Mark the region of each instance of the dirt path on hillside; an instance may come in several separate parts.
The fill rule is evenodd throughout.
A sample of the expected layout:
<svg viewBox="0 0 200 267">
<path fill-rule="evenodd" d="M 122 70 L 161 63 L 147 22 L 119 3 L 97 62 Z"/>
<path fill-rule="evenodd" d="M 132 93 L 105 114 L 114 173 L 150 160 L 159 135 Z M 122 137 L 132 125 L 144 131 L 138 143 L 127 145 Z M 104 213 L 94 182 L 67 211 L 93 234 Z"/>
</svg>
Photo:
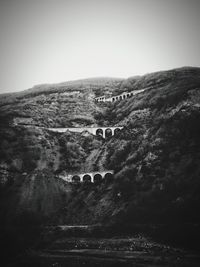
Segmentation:
<svg viewBox="0 0 200 267">
<path fill-rule="evenodd" d="M 84 172 L 90 172 L 98 170 L 100 171 L 104 171 L 104 166 L 102 164 L 102 161 L 98 161 L 101 163 L 101 165 L 95 166 L 95 162 L 96 162 L 98 158 L 102 156 L 101 153 L 103 152 L 99 149 L 94 149 L 94 151 L 93 149 L 88 157 L 87 157 L 83 167 L 82 167 L 81 171 Z"/>
</svg>

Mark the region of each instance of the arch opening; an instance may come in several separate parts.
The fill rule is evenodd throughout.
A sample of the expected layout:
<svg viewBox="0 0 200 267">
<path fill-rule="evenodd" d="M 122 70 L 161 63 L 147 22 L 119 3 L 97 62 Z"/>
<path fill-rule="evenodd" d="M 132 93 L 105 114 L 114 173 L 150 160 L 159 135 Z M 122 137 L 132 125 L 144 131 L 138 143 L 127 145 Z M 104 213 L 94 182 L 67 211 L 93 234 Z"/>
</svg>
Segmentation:
<svg viewBox="0 0 200 267">
<path fill-rule="evenodd" d="M 114 131 L 114 135 L 117 135 L 115 136 L 119 135 L 120 131 L 120 128 L 116 128 Z"/>
<path fill-rule="evenodd" d="M 116 101 L 115 100 L 115 98 L 112 98 L 112 102 Z"/>
<path fill-rule="evenodd" d="M 123 95 L 123 99 L 127 98 L 126 97 L 126 95 Z"/>
<path fill-rule="evenodd" d="M 122 96 L 120 96 L 119 99 L 122 100 Z"/>
<path fill-rule="evenodd" d="M 114 178 L 112 173 L 106 173 L 104 177 L 106 182 L 108 182 L 108 183 L 114 180 L 112 179 Z"/>
<path fill-rule="evenodd" d="M 72 178 L 72 182 L 75 183 L 80 183 L 80 177 L 78 175 L 74 175 Z"/>
<path fill-rule="evenodd" d="M 103 136 L 103 130 L 99 128 L 99 129 L 96 130 L 96 135 L 99 136 Z"/>
<path fill-rule="evenodd" d="M 87 174 L 83 176 L 83 182 L 86 183 L 90 183 L 91 181 L 91 176 Z"/>
<path fill-rule="evenodd" d="M 101 183 L 102 179 L 103 179 L 102 175 L 98 173 L 99 174 L 95 174 L 94 177 L 94 183 L 98 184 Z"/>
<path fill-rule="evenodd" d="M 105 131 L 105 137 L 108 138 L 112 136 L 112 130 L 109 128 L 108 127 Z"/>
</svg>

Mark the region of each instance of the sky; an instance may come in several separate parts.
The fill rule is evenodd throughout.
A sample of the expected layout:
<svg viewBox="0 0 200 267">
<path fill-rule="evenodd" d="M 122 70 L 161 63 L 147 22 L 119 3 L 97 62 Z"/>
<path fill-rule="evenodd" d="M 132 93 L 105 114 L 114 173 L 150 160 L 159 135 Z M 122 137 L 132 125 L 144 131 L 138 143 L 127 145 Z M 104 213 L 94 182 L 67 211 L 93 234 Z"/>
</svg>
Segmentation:
<svg viewBox="0 0 200 267">
<path fill-rule="evenodd" d="M 200 66 L 200 0 L 0 0 L 0 93 L 23 90 L 42 83 L 56 83 L 71 80 L 93 77 L 115 77 L 124 78 L 137 75 L 184 66 Z"/>
</svg>

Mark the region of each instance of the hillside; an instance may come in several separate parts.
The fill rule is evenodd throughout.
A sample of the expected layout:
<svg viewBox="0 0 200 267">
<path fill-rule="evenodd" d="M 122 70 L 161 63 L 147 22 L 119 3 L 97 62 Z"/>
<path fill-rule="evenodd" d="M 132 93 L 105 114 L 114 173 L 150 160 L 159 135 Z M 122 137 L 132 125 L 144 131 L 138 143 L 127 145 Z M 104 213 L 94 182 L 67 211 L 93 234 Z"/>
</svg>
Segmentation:
<svg viewBox="0 0 200 267">
<path fill-rule="evenodd" d="M 200 190 L 200 69 L 190 67 L 154 73 L 122 80 L 114 79 L 107 79 L 90 81 L 38 86 L 18 94 L 2 96 L 0 108 L 1 124 L 0 134 L 1 144 L 0 162 L 1 180 L 1 224 L 25 220 L 31 216 L 45 224 L 94 224 L 98 223 L 127 225 L 160 223 L 181 224 L 188 223 L 199 224 Z M 91 184 L 71 185 L 59 179 L 58 175 L 64 172 L 82 172 L 87 167 L 91 170 L 111 169 L 115 171 L 114 180 L 97 185 Z M 48 127 L 71 127 L 94 126 L 109 126 L 119 125 L 124 127 L 120 134 L 105 140 L 95 136 L 76 133 L 65 133 L 61 134 L 48 131 Z M 147 89 L 133 97 L 119 102 L 98 104 L 94 102 L 94 97 L 107 93 L 108 89 L 114 95 L 127 91 Z"/>
</svg>

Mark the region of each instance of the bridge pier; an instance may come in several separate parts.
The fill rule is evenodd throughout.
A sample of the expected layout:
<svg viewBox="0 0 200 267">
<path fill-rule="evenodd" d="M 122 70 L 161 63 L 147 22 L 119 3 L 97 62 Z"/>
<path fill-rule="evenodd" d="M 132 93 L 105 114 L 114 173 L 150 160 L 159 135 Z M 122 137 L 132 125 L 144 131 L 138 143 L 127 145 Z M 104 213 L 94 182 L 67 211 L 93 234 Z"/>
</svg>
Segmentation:
<svg viewBox="0 0 200 267">
<path fill-rule="evenodd" d="M 82 183 L 83 182 L 83 178 L 84 174 L 79 175 L 80 177 L 80 182 Z"/>
<path fill-rule="evenodd" d="M 106 129 L 103 129 L 103 137 L 105 140 L 106 134 Z"/>
</svg>

